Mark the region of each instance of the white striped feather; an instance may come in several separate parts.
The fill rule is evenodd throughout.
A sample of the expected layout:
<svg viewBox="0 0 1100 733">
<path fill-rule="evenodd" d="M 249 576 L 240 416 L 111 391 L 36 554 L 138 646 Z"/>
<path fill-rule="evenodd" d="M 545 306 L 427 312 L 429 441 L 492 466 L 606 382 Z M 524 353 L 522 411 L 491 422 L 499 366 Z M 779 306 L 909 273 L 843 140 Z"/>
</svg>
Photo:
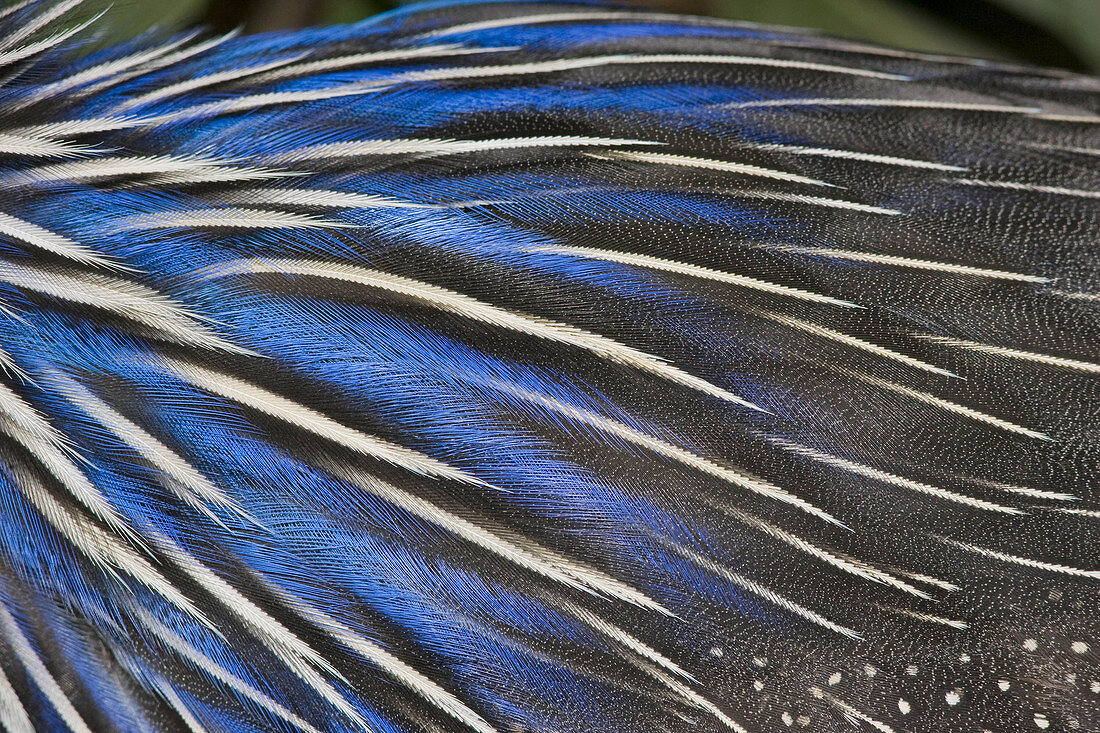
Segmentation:
<svg viewBox="0 0 1100 733">
<path fill-rule="evenodd" d="M 1100 580 L 1100 570 L 1091 570 L 1050 562 L 1027 558 L 947 538 L 941 536 L 940 541 L 944 543 L 983 557 L 1002 562 L 1050 572 L 1091 579 Z"/>
<path fill-rule="evenodd" d="M 821 157 L 873 163 L 877 164 L 910 168 L 943 171 L 966 171 L 965 167 L 929 161 L 872 153 L 861 152 L 848 150 L 780 144 L 757 144 L 750 146 L 755 149 L 801 156 Z"/>
<path fill-rule="evenodd" d="M 1044 441 L 1053 440 L 1050 436 L 1015 423 L 936 396 L 932 394 L 869 375 L 843 370 L 847 374 L 875 386 L 932 406 L 944 411 L 998 428 L 1005 431 Z"/>
<path fill-rule="evenodd" d="M 1091 199 L 1100 199 L 1100 191 L 1071 188 L 1059 186 L 1044 185 L 1019 182 L 970 179 L 950 179 L 949 182 L 954 184 L 1024 192 L 1039 193 L 1071 197 Z"/>
<path fill-rule="evenodd" d="M 617 151 L 608 153 L 589 153 L 588 156 L 608 160 L 644 163 L 702 169 L 711 171 L 733 173 L 782 181 L 816 186 L 837 187 L 833 184 L 816 179 L 784 171 L 776 170 L 739 162 L 672 154 L 637 151 Z"/>
<path fill-rule="evenodd" d="M 1042 276 L 946 262 L 927 260 L 895 255 L 818 247 L 803 247 L 788 245 L 775 245 L 770 248 L 782 251 L 809 256 L 862 262 L 906 269 L 924 270 L 957 275 L 1035 283 L 1049 283 L 1050 279 Z"/>
<path fill-rule="evenodd" d="M 794 203 L 840 209 L 872 214 L 890 216 L 897 216 L 905 213 L 900 210 L 863 203 L 825 197 L 786 192 L 766 191 L 755 189 L 725 189 L 717 188 L 714 192 L 736 197 Z"/>
<path fill-rule="evenodd" d="M 903 75 L 845 66 L 759 56 L 690 54 L 610 54 L 586 57 L 579 57 L 493 66 L 465 67 L 405 72 L 383 80 L 392 85 L 420 81 L 438 81 L 538 74 L 557 73 L 579 69 L 619 65 L 642 65 L 665 64 L 750 66 L 817 72 L 896 81 L 908 81 L 908 77 Z"/>
<path fill-rule="evenodd" d="M 1041 112 L 1039 108 L 1027 106 L 1020 106 L 990 103 L 974 103 L 939 100 L 901 99 L 892 97 L 882 98 L 796 98 L 766 99 L 724 104 L 721 106 L 732 109 L 751 109 L 755 108 L 809 106 L 814 107 L 870 107 L 927 110 L 935 110 L 1016 114 L 1033 114 Z"/>
<path fill-rule="evenodd" d="M 952 592 L 960 590 L 960 587 L 952 583 L 920 573 L 909 571 L 899 571 L 899 573 L 919 582 L 922 582 L 947 591 Z"/>
<path fill-rule="evenodd" d="M 0 41 L 0 52 L 4 52 L 46 28 L 82 4 L 86 0 L 63 0 L 52 5 L 47 5 L 32 16 L 20 27 L 9 33 L 6 38 Z M 8 13 L 27 4 L 16 4 L 7 10 Z"/>
<path fill-rule="evenodd" d="M 181 156 L 164 155 L 156 156 L 104 157 L 25 168 L 8 176 L 9 182 L 19 185 L 36 185 L 48 183 L 90 183 L 104 178 L 119 177 L 128 179 L 128 185 L 135 185 L 140 178 L 148 176 L 161 183 L 187 182 L 191 183 L 245 181 L 259 180 L 285 176 L 285 172 L 251 166 L 236 165 L 229 161 L 199 156 Z"/>
<path fill-rule="evenodd" d="M 251 601 L 231 585 L 165 535 L 158 532 L 149 534 L 149 540 L 190 578 L 213 597 L 262 643 L 277 658 L 290 670 L 308 685 L 323 699 L 350 721 L 365 731 L 371 731 L 371 727 L 354 706 L 317 671 L 322 670 L 334 676 L 340 676 L 335 667 L 319 653 L 284 625 Z"/>
<path fill-rule="evenodd" d="M 847 573 L 878 583 L 888 585 L 923 599 L 930 599 L 931 596 L 889 573 L 860 560 L 844 556 L 832 551 L 819 547 L 804 539 L 775 525 L 734 509 L 728 509 L 727 513 L 741 521 L 766 533 L 774 538 Z"/>
<path fill-rule="evenodd" d="M 72 405 L 78 408 L 108 430 L 122 442 L 130 446 L 153 467 L 163 474 L 163 483 L 181 499 L 218 521 L 208 507 L 206 503 L 234 512 L 254 523 L 254 519 L 233 499 L 226 494 L 189 463 L 141 427 L 122 415 L 88 389 L 58 371 L 52 371 L 51 376 L 51 387 L 67 398 Z"/>
<path fill-rule="evenodd" d="M 311 215 L 289 213 L 284 211 L 225 207 L 185 210 L 166 210 L 133 218 L 119 225 L 120 230 L 148 230 L 186 228 L 288 229 L 334 229 L 350 227 L 354 225 L 319 218 Z"/>
<path fill-rule="evenodd" d="M 210 277 L 219 277 L 237 274 L 277 274 L 337 280 L 392 292 L 418 300 L 450 313 L 501 328 L 576 347 L 593 353 L 602 358 L 647 372 L 663 379 L 738 405 L 759 411 L 763 409 L 726 390 L 703 379 L 690 374 L 660 358 L 601 335 L 567 324 L 500 308 L 455 291 L 427 283 L 379 271 L 343 264 L 317 261 L 248 259 L 225 263 L 209 270 Z"/>
<path fill-rule="evenodd" d="M 1031 116 L 1035 119 L 1053 122 L 1064 122 L 1074 124 L 1100 124 L 1100 115 L 1085 113 L 1057 113 L 1053 112 L 1043 113 L 1041 109 Z"/>
<path fill-rule="evenodd" d="M 86 88 L 82 93 L 96 92 L 116 86 L 137 76 L 176 65 L 183 61 L 212 51 L 221 45 L 239 35 L 239 30 L 233 30 L 219 36 L 215 36 L 186 46 L 176 51 L 162 56 L 159 49 L 153 49 L 158 51 L 155 57 L 141 62 L 135 69 L 122 73 L 116 72 L 106 77 L 101 81 Z"/>
<path fill-rule="evenodd" d="M 51 97 L 59 97 L 81 86 L 106 80 L 114 81 L 122 77 L 122 73 L 135 68 L 146 69 L 148 62 L 165 57 L 171 52 L 188 43 L 198 34 L 195 30 L 162 44 L 116 59 L 91 66 L 57 81 L 43 85 L 32 92 L 27 99 L 19 104 L 25 105 Z"/>
<path fill-rule="evenodd" d="M 162 677 L 157 677 L 154 681 L 154 685 L 160 695 L 180 718 L 189 733 L 210 733 L 195 716 L 180 697 L 175 688 L 166 680 Z"/>
<path fill-rule="evenodd" d="M 326 459 L 320 459 L 316 462 L 333 475 L 372 494 L 408 512 L 413 515 L 473 544 L 482 550 L 568 587 L 581 589 L 607 597 L 622 600 L 637 606 L 667 615 L 672 614 L 657 602 L 642 592 L 598 570 L 542 546 L 528 539 L 513 534 L 506 536 L 443 509 L 422 498 L 356 468 Z"/>
<path fill-rule="evenodd" d="M 721 271 L 706 267 L 639 254 L 585 247 L 571 246 L 547 245 L 530 249 L 534 252 L 556 253 L 590 259 L 609 261 L 638 267 L 714 281 L 787 297 L 848 308 L 862 308 L 855 303 L 806 290 L 778 284 L 744 275 Z"/>
<path fill-rule="evenodd" d="M 941 488 L 893 474 L 873 467 L 833 455 L 782 438 L 773 438 L 768 441 L 783 449 L 834 468 L 909 490 L 918 492 L 978 509 L 1009 514 L 1023 514 L 1022 510 L 950 491 Z"/>
<path fill-rule="evenodd" d="M 866 723 L 881 733 L 896 733 L 895 729 L 890 726 L 875 719 L 839 698 L 815 686 L 810 688 L 811 695 L 825 699 L 835 707 L 840 710 L 842 714 L 857 726 L 861 723 Z"/>
<path fill-rule="evenodd" d="M 736 733 L 750 733 L 747 729 L 728 715 L 715 704 L 682 682 L 673 678 L 659 670 L 654 669 L 650 671 L 650 675 L 659 680 L 685 700 L 691 706 L 709 713 L 725 726 Z"/>
<path fill-rule="evenodd" d="M 269 161 L 275 164 L 289 164 L 317 160 L 378 155 L 454 155 L 483 152 L 535 148 L 582 147 L 611 147 L 641 145 L 660 145 L 661 143 L 641 140 L 583 136 L 536 136 L 530 137 L 478 140 L 432 139 L 392 139 L 358 140 L 317 145 L 288 151 L 271 157 Z"/>
<path fill-rule="evenodd" d="M 249 352 L 226 341 L 201 324 L 199 318 L 161 292 L 130 281 L 94 273 L 50 271 L 5 260 L 0 263 L 0 280 L 21 289 L 73 304 L 99 309 L 147 327 L 164 339 L 204 349 L 241 354 Z"/>
<path fill-rule="evenodd" d="M 917 369 L 948 377 L 959 378 L 956 374 L 918 359 L 860 338 L 814 323 L 779 313 L 767 312 L 759 312 L 763 317 L 821 338 L 833 341 L 895 361 Z"/>
<path fill-rule="evenodd" d="M 73 460 L 75 455 L 66 439 L 41 415 L 8 386 L 0 383 L 0 431 L 19 444 L 67 491 L 97 517 L 109 525 L 114 531 L 127 534 L 132 531 L 112 503 L 85 475 Z"/>
<path fill-rule="evenodd" d="M 70 238 L 19 218 L 0 212 L 0 234 L 7 236 L 42 250 L 82 264 L 114 269 L 121 268 L 120 264 L 86 246 L 74 241 Z"/>
<path fill-rule="evenodd" d="M 229 192 L 222 198 L 225 202 L 238 204 L 276 206 L 297 206 L 309 208 L 339 208 L 358 209 L 381 208 L 436 208 L 432 205 L 403 201 L 380 195 L 318 189 L 252 187 L 244 190 Z"/>
<path fill-rule="evenodd" d="M 45 520 L 52 527 L 79 552 L 108 575 L 119 579 L 118 572 L 124 573 L 154 592 L 184 613 L 205 626 L 210 627 L 209 621 L 187 596 L 162 575 L 151 563 L 136 553 L 117 535 L 110 534 L 83 515 L 70 509 L 55 498 L 51 491 L 32 474 L 11 463 L 4 462 L 3 467 L 17 479 L 21 492 Z"/>
<path fill-rule="evenodd" d="M 117 116 L 93 117 L 63 120 L 16 127 L 7 130 L 6 134 L 24 135 L 46 139 L 54 139 L 96 133 L 102 133 L 135 128 L 141 126 L 146 118 L 135 116 L 125 115 Z"/>
<path fill-rule="evenodd" d="M 0 603 L 0 635 L 6 638 L 16 657 L 40 691 L 57 713 L 63 723 L 71 733 L 92 733 L 92 732 L 58 682 L 38 655 L 12 615 L 3 603 Z"/>
<path fill-rule="evenodd" d="M 428 58 L 441 58 L 470 55 L 499 53 L 514 50 L 516 47 L 469 47 L 458 44 L 440 44 L 436 45 L 374 51 L 324 58 L 293 64 L 271 72 L 261 74 L 251 81 L 258 84 L 287 79 L 317 75 L 384 62 L 406 62 Z"/>
<path fill-rule="evenodd" d="M 670 16 L 659 13 L 634 12 L 616 10 L 612 11 L 594 11 L 538 13 L 516 16 L 508 16 L 447 26 L 415 37 L 419 39 L 424 39 L 479 31 L 522 26 L 563 23 L 580 23 L 604 21 L 656 21 L 669 20 Z M 684 18 L 676 18 L 676 22 L 682 22 Z"/>
<path fill-rule="evenodd" d="M 0 52 L 0 67 L 9 66 L 33 57 L 58 46 L 81 33 L 98 20 L 106 11 L 106 9 L 96 16 L 67 30 L 57 32 L 42 40 L 29 43 L 23 46 Z M 10 49 L 11 40 L 10 36 L 6 43 Z"/>
<path fill-rule="evenodd" d="M 478 733 L 497 733 L 495 728 L 453 694 L 442 687 L 421 672 L 378 645 L 369 641 L 344 624 L 299 597 L 291 596 L 275 586 L 267 584 L 268 588 L 274 592 L 280 599 L 301 616 L 317 626 L 342 645 L 369 661 L 434 706 Z"/>
<path fill-rule="evenodd" d="M 18 694 L 5 674 L 2 667 L 0 667 L 0 726 L 11 733 L 35 733 L 35 729 L 22 703 Z"/>
<path fill-rule="evenodd" d="M 303 54 L 197 77 L 128 98 L 102 117 L 32 125 L 0 134 L 0 154 L 63 159 L 93 155 L 97 151 L 65 140 L 68 136 L 153 127 L 198 117 L 383 91 L 408 83 L 492 79 L 622 65 L 663 64 L 755 66 L 904 82 L 910 77 L 867 68 L 762 56 L 687 54 L 615 54 L 489 66 L 452 66 L 391 74 L 370 82 L 303 91 L 242 93 L 150 117 L 119 113 L 243 80 L 258 85 L 393 61 L 426 60 L 516 50 L 441 44 L 303 60 Z M 572 325 L 517 312 L 426 282 L 357 267 L 308 260 L 252 260 L 230 261 L 204 275 L 273 274 L 334 280 L 399 294 L 453 315 L 577 348 L 740 406 L 763 409 L 656 356 Z M 356 140 L 303 147 L 266 159 L 273 167 L 369 156 L 430 156 L 577 146 L 590 158 L 729 173 L 807 186 L 838 187 L 823 180 L 737 161 L 616 148 L 661 144 L 643 140 L 564 135 L 476 140 L 421 138 Z M 316 457 L 314 464 L 507 562 L 563 585 L 666 614 L 670 611 L 636 588 L 523 537 L 488 528 L 351 466 Z M 112 275 L 0 263 L 0 280 L 23 290 L 118 315 L 153 330 L 159 338 L 201 348 L 252 354 L 216 336 L 195 313 L 153 288 Z M 497 490 L 464 469 L 348 427 L 320 412 L 250 382 L 193 361 L 164 357 L 154 363 L 188 384 L 369 457 L 427 477 Z M 123 230 L 234 228 L 280 230 L 336 228 L 350 225 L 279 207 L 346 209 L 436 207 L 367 194 L 303 188 L 239 188 L 219 201 L 242 206 L 163 210 L 122 222 Z M 218 574 L 163 535 L 153 533 L 153 544 L 335 710 L 367 731 L 369 725 L 323 674 L 340 677 L 332 663 Z M 127 186 L 238 183 L 303 174 L 215 159 L 107 156 L 32 167 L 8 178 L 15 183 L 95 183 L 118 175 Z M 622 443 L 840 525 L 839 520 L 798 496 L 666 439 L 534 391 L 495 382 L 488 386 Z M 21 489 L 50 525 L 96 565 L 134 578 L 191 616 L 209 624 L 184 595 L 119 537 L 55 498 L 36 474 L 12 466 Z M 196 508 L 209 512 L 206 503 L 240 513 L 242 508 L 183 457 L 72 378 L 55 372 L 52 386 L 166 477 L 165 486 Z M 117 533 L 133 533 L 74 461 L 64 438 L 14 392 L 0 384 L 0 429 L 20 443 L 46 472 Z M 305 601 L 270 587 L 285 606 L 461 724 L 480 733 L 497 733 L 489 722 L 429 676 Z M 609 640 L 630 660 L 681 699 L 739 733 L 748 731 L 683 681 L 698 683 L 683 667 L 639 638 L 582 607 L 562 601 L 561 608 Z M 590 247 L 547 247 L 533 250 L 612 262 L 742 287 L 780 297 L 847 308 L 862 307 L 847 300 L 687 263 Z M 959 586 L 917 572 L 884 569 L 818 545 L 772 523 L 722 506 L 729 515 L 829 567 L 927 600 L 930 596 L 898 575 L 952 592 Z M 1094 118 L 1008 104 L 907 99 L 820 98 L 758 100 L 724 105 L 732 110 L 783 107 L 863 107 L 1028 115 L 1053 121 L 1092 122 Z M 40 97 L 104 88 L 193 56 L 212 46 L 180 39 L 85 70 L 39 90 Z M 134 618 L 188 663 L 289 726 L 315 733 L 315 727 L 230 672 L 137 605 Z M 835 469 L 977 509 L 1014 515 L 1022 510 L 932 486 L 783 439 L 769 438 L 778 447 Z M 869 252 L 763 245 L 778 251 L 950 275 L 1030 283 L 1050 282 L 1043 276 Z M 702 569 L 816 625 L 857 641 L 861 635 L 694 550 L 676 545 L 673 551 Z M 90 267 L 115 267 L 110 258 L 34 224 L 0 213 L 0 234 Z M 870 385 L 1013 434 L 1050 441 L 1046 434 L 907 386 L 843 369 L 839 371 Z M 760 313 L 786 326 L 932 374 L 958 377 L 945 369 L 841 331 L 790 315 Z M 481 20 L 432 31 L 422 39 L 517 25 L 662 18 L 657 14 L 582 11 Z M 946 163 L 824 147 L 760 144 L 756 150 L 921 170 L 960 172 L 966 168 Z M 19 46 L 81 1 L 65 0 L 0 43 L 0 63 L 14 63 L 66 42 L 79 28 Z M 944 346 L 1090 374 L 1100 373 L 1100 364 L 960 339 L 912 334 Z M 749 188 L 721 191 L 724 195 L 895 216 L 904 212 L 857 201 Z M 74 733 L 88 729 L 38 656 L 30 661 L 15 649 L 25 669 Z M 1093 579 L 1100 573 L 940 538 L 949 545 L 1003 563 Z M 1100 192 L 1065 187 L 967 178 L 943 182 L 1013 191 L 1094 199 Z M 32 726 L 12 686 L 0 670 L 0 722 L 21 732 Z M 892 733 L 894 729 L 816 685 L 809 693 L 827 702 L 852 724 Z M 157 677 L 155 689 L 193 733 L 204 728 L 169 681 Z M 1033 499 L 1069 501 L 1073 494 L 972 480 L 990 488 Z M 965 630 L 966 622 L 875 604 L 886 612 Z M 761 42 L 775 48 L 819 43 L 813 39 L 775 39 Z M 873 54 L 859 45 L 820 41 L 820 48 Z M 0 603 L 0 628 L 10 640 L 13 619 Z M 0 366 L 15 371 L 15 363 L 0 351 Z M 449 206 L 482 206 L 500 202 L 476 201 Z M 1092 510 L 1050 509 L 1095 516 Z"/>
<path fill-rule="evenodd" d="M 863 639 L 862 635 L 855 631 L 832 621 L 822 615 L 791 600 L 755 581 L 732 571 L 717 562 L 683 546 L 670 544 L 670 549 L 707 571 L 736 585 L 779 607 L 784 609 L 805 620 L 831 631 L 852 639 Z"/>
<path fill-rule="evenodd" d="M 163 356 L 158 362 L 167 372 L 197 387 L 294 426 L 368 457 L 383 461 L 420 475 L 480 486 L 488 486 L 484 482 L 463 470 L 456 468 L 409 448 L 349 428 L 312 409 L 250 383 L 196 364 Z"/>
<path fill-rule="evenodd" d="M 278 105 L 293 105 L 365 94 L 378 90 L 374 87 L 353 83 L 318 89 L 299 91 L 271 92 L 233 96 L 188 106 L 176 111 L 143 118 L 132 123 L 132 127 L 154 128 L 158 126 L 198 118 L 223 116 Z"/>
<path fill-rule="evenodd" d="M 896 615 L 926 623 L 932 623 L 947 626 L 959 630 L 964 630 L 970 628 L 970 623 L 957 619 L 953 619 L 906 608 L 879 605 L 878 607 L 882 610 Z"/>
<path fill-rule="evenodd" d="M 94 152 L 93 148 L 68 142 L 41 138 L 25 135 L 16 135 L 5 133 L 0 133 L 0 155 L 20 156 L 30 158 L 73 158 L 88 155 Z"/>
<path fill-rule="evenodd" d="M 305 733 L 321 733 L 317 728 L 276 701 L 271 697 L 225 669 L 222 665 L 202 652 L 168 627 L 147 610 L 136 604 L 131 604 L 130 613 L 168 648 L 187 661 L 197 670 L 220 682 L 228 688 L 274 717 Z"/>
<path fill-rule="evenodd" d="M 706 458 L 676 445 L 666 440 L 653 436 L 591 411 L 563 403 L 549 396 L 515 386 L 493 381 L 491 386 L 587 426 L 690 468 L 706 475 L 712 476 L 732 485 L 774 500 L 794 506 L 807 513 L 834 524 L 841 524 L 836 518 L 805 500 L 777 486 Z"/>
<path fill-rule="evenodd" d="M 567 603 L 566 610 L 602 635 L 647 661 L 691 682 L 698 681 L 669 659 L 638 639 L 583 608 Z M 713 702 L 700 694 L 685 683 L 668 675 L 664 671 L 651 667 L 647 664 L 637 665 L 690 705 L 710 714 L 736 733 L 747 733 L 746 729 L 730 717 Z"/>
<path fill-rule="evenodd" d="M 106 113 L 112 115 L 119 115 L 138 107 L 161 101 L 190 92 L 228 82 L 237 81 L 269 71 L 290 65 L 303 58 L 305 54 L 296 54 L 251 66 L 231 69 L 195 77 L 177 83 L 159 87 L 146 93 L 124 100 Z"/>
<path fill-rule="evenodd" d="M 1043 490 L 972 477 L 959 477 L 972 483 L 994 489 L 1031 498 L 1058 501 L 1076 501 L 1081 500 L 1078 496 L 1064 492 Z"/>
</svg>

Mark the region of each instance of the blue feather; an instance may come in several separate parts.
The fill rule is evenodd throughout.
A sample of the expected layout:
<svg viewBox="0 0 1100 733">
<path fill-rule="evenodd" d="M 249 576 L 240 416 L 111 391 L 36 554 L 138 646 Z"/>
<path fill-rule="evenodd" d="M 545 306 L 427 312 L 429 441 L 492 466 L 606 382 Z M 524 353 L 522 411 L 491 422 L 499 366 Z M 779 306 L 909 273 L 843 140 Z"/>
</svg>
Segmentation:
<svg viewBox="0 0 1100 733">
<path fill-rule="evenodd" d="M 790 31 L 572 2 L 441 2 L 400 9 L 357 25 L 224 39 L 150 34 L 105 50 L 66 34 L 79 2 L 36 0 L 0 12 L 0 728 L 13 731 L 477 731 L 968 731 L 1100 729 L 1100 447 L 1100 265 L 1095 80 L 1055 71 L 914 54 Z"/>
</svg>

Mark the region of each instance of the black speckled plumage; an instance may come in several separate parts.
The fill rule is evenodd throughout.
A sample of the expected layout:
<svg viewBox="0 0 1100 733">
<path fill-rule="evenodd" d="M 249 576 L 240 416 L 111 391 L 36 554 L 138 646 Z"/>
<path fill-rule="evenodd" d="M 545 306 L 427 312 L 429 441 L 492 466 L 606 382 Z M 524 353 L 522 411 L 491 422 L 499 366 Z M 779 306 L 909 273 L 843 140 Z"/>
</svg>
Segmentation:
<svg viewBox="0 0 1100 733">
<path fill-rule="evenodd" d="M 907 53 L 791 31 L 561 2 L 444 4 L 409 8 L 356 26 L 241 38 L 148 38 L 96 53 L 81 50 L 77 0 L 30 1 L 0 10 L 0 724 L 12 731 L 475 731 L 479 733 L 776 731 L 934 733 L 1100 730 L 1100 80 L 1069 73 Z"/>
</svg>

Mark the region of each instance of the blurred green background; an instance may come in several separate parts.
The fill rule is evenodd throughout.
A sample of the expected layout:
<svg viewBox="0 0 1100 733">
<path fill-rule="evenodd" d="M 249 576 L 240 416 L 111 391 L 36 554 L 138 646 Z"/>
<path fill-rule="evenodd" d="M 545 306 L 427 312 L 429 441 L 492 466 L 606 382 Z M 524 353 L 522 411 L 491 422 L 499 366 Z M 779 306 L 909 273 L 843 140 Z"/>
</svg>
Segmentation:
<svg viewBox="0 0 1100 733">
<path fill-rule="evenodd" d="M 634 5 L 755 22 L 816 28 L 844 37 L 869 40 L 904 48 L 1034 63 L 1100 73 L 1100 0 L 635 0 Z M 252 32 L 319 24 L 352 22 L 403 4 L 396 0 L 116 0 L 110 15 L 113 35 L 126 36 L 154 25 L 182 26 L 200 23 L 222 30 L 240 26 Z"/>
</svg>

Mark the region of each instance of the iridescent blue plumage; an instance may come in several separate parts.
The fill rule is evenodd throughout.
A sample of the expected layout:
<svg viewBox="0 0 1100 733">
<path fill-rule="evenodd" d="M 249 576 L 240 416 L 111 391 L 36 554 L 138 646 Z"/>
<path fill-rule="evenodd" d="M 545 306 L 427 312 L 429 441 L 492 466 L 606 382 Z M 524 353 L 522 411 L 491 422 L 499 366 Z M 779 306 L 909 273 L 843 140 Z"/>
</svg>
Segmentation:
<svg viewBox="0 0 1100 733">
<path fill-rule="evenodd" d="M 711 731 L 961 731 L 1094 730 L 1100 727 L 1100 447 L 1099 81 L 1066 73 L 912 54 L 787 31 L 557 1 L 420 5 L 353 26 L 242 38 L 153 37 L 85 53 L 77 2 L 30 0 L 0 12 L 0 724 L 12 731 Z"/>
</svg>

